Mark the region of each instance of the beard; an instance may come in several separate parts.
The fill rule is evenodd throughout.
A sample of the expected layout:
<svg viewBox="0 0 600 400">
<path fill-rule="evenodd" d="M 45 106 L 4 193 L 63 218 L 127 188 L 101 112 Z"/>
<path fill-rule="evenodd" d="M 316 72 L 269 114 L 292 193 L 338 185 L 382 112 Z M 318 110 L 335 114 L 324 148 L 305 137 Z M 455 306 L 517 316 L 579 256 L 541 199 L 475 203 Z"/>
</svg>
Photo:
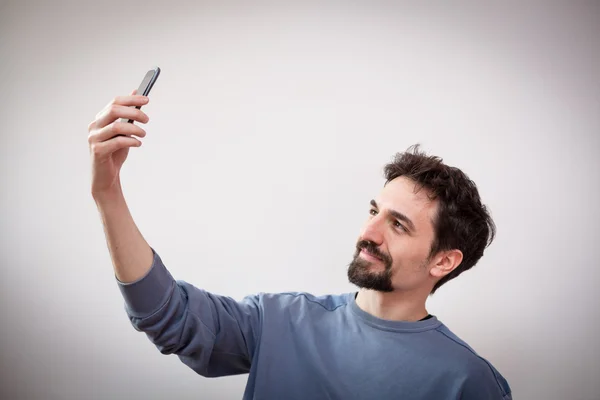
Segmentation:
<svg viewBox="0 0 600 400">
<path fill-rule="evenodd" d="M 392 279 L 392 262 L 391 257 L 386 254 L 381 253 L 375 244 L 369 241 L 359 241 L 356 247 L 356 251 L 353 258 L 348 267 L 348 278 L 350 283 L 354 284 L 360 288 L 369 289 L 381 292 L 393 292 Z M 364 249 L 375 256 L 380 259 L 384 266 L 384 271 L 371 271 L 370 268 L 375 262 L 361 258 L 358 254 Z"/>
</svg>

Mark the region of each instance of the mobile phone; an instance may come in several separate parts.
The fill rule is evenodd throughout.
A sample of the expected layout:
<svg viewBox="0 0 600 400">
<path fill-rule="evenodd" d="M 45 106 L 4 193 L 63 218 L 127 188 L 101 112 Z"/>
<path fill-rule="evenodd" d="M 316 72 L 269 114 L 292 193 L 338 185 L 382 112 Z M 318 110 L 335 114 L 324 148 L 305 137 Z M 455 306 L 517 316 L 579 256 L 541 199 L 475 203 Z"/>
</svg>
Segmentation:
<svg viewBox="0 0 600 400">
<path fill-rule="evenodd" d="M 147 72 L 137 90 L 137 95 L 148 96 L 157 79 L 160 74 L 160 69 L 157 65 L 155 68 L 151 69 Z M 129 118 L 129 120 L 122 118 L 121 122 L 133 123 L 135 121 Z M 135 106 L 135 108 L 140 109 L 142 106 Z"/>
</svg>

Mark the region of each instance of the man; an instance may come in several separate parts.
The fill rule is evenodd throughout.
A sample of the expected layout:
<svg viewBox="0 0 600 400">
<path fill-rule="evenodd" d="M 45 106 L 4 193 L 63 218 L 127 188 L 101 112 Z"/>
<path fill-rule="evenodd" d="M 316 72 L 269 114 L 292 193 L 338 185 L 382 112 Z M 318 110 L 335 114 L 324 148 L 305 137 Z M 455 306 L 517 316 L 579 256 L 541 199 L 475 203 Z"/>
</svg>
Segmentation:
<svg viewBox="0 0 600 400">
<path fill-rule="evenodd" d="M 307 293 L 260 294 L 246 297 L 241 301 L 208 292 L 183 281 L 175 281 L 154 249 L 148 245 L 134 223 L 122 193 L 118 174 L 130 147 L 137 147 L 146 133 L 141 127 L 118 121 L 123 118 L 145 123 L 149 120 L 144 112 L 133 107 L 147 104 L 148 98 L 133 94 L 115 98 L 88 127 L 92 164 L 92 194 L 101 215 L 118 285 L 125 299 L 126 311 L 134 327 L 144 332 L 163 354 L 174 354 L 200 375 L 210 377 L 249 373 L 244 399 L 474 399 L 512 399 L 510 387 L 500 373 L 425 309 L 426 299 L 442 285 L 475 265 L 494 236 L 495 226 L 480 198 L 475 184 L 458 169 L 444 165 L 441 159 L 423 154 L 417 147 L 400 155 L 385 167 L 386 183 L 376 199 L 370 201 L 368 217 L 357 241 L 356 251 L 348 269 L 348 279 L 360 288 L 359 292 L 316 297 Z"/>
</svg>

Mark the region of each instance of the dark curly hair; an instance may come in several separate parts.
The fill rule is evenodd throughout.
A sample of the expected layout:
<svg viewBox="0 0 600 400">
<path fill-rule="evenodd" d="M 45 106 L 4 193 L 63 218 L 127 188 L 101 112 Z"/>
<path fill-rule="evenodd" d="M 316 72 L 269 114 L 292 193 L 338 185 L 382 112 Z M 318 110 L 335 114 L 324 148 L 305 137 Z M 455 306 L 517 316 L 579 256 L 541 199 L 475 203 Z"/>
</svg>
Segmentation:
<svg viewBox="0 0 600 400">
<path fill-rule="evenodd" d="M 439 280 L 430 293 L 431 295 L 442 285 L 473 267 L 483 255 L 484 251 L 493 241 L 496 233 L 496 227 L 486 207 L 482 203 L 475 183 L 464 173 L 460 169 L 445 165 L 440 157 L 427 155 L 419 149 L 418 143 L 408 148 L 406 152 L 396 154 L 393 161 L 384 167 L 385 185 L 397 177 L 403 176 L 415 182 L 418 190 L 425 188 L 429 199 L 439 201 L 437 214 L 433 222 L 435 235 L 431 246 L 430 257 L 441 251 L 455 249 L 460 250 L 463 254 L 463 260 L 453 271 Z"/>
</svg>

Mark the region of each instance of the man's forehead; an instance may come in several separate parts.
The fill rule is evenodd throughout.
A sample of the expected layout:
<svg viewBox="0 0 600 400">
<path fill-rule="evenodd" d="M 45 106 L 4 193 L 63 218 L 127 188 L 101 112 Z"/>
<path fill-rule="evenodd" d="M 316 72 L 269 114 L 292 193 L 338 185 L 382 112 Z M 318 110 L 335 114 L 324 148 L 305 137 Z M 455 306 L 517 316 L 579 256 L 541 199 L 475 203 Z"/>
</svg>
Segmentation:
<svg viewBox="0 0 600 400">
<path fill-rule="evenodd" d="M 432 217 L 436 210 L 437 205 L 437 201 L 430 200 L 428 191 L 424 188 L 420 188 L 414 181 L 404 177 L 399 177 L 386 184 L 378 196 L 377 201 L 379 206 L 396 210 L 406 214 L 409 218 L 417 220 L 425 216 Z"/>
</svg>

